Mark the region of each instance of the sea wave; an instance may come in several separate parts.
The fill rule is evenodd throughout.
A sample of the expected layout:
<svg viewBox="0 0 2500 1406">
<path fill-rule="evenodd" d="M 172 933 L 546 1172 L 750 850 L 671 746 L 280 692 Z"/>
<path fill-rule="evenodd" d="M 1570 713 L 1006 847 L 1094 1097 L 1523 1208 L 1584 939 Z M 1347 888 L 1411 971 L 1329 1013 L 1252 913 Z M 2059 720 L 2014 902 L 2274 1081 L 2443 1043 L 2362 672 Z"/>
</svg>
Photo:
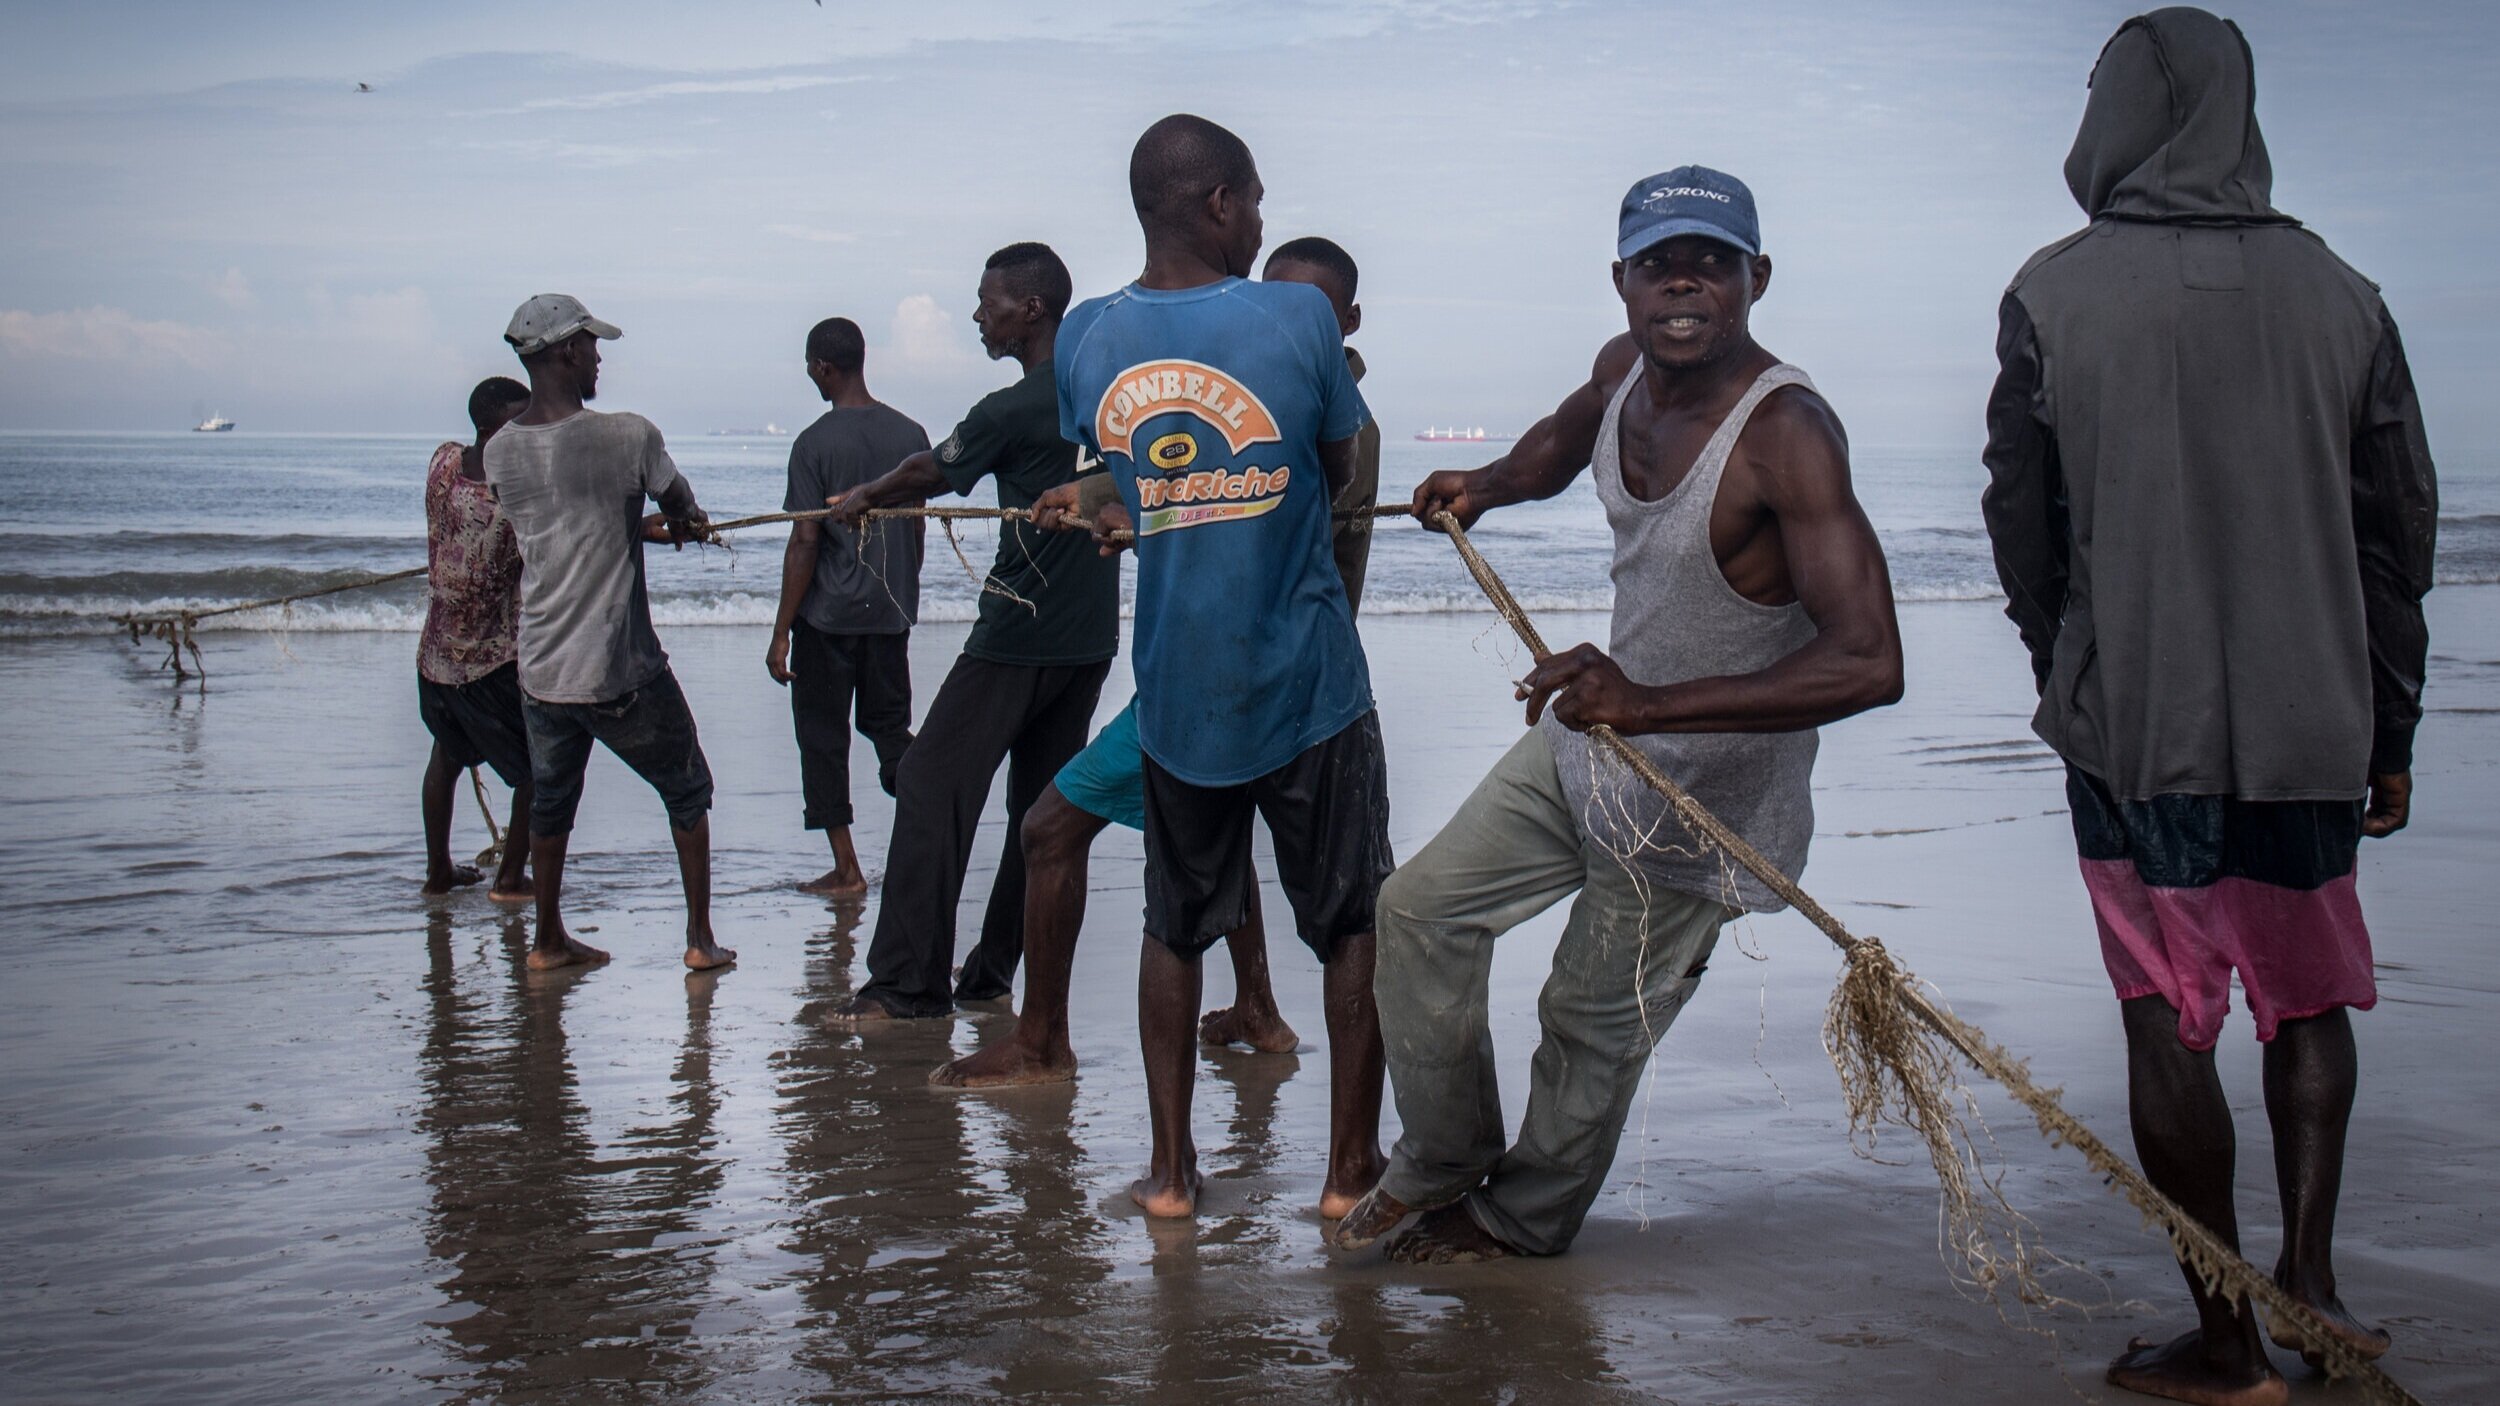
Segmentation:
<svg viewBox="0 0 2500 1406">
<path fill-rule="evenodd" d="M 123 629 L 118 616 L 162 614 L 216 603 L 198 597 L 46 594 L 0 596 L 0 639 L 113 634 Z M 413 632 L 422 627 L 423 600 L 341 597 L 209 618 L 197 622 L 198 633 L 305 632 Z M 775 600 L 767 594 L 742 592 L 653 597 L 654 623 L 664 628 L 769 626 L 775 615 Z M 1367 588 L 1362 612 L 1367 616 L 1462 614 L 1488 610 L 1484 597 L 1469 587 L 1391 592 Z M 1612 609 L 1612 590 L 1541 590 L 1528 586 L 1517 593 L 1530 613 L 1601 612 Z M 2003 596 L 1992 584 L 1942 583 L 1897 587 L 1894 599 L 1903 606 L 2000 601 Z M 919 616 L 923 624 L 968 622 L 975 617 L 975 601 L 924 598 Z M 2441 572 L 2440 586 L 2500 585 L 2500 570 Z M 1132 617 L 1133 605 L 1123 604 L 1122 617 Z"/>
</svg>

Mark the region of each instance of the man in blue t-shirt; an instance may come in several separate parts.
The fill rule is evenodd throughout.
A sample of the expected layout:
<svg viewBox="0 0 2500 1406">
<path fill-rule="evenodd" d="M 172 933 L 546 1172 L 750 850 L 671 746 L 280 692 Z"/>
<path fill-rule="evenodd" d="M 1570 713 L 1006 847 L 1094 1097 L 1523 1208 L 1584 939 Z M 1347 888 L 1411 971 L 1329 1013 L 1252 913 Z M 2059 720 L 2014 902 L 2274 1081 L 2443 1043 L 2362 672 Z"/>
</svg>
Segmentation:
<svg viewBox="0 0 2500 1406">
<path fill-rule="evenodd" d="M 1189 1124 L 1202 953 L 1248 915 L 1252 811 L 1266 819 L 1299 934 L 1323 961 L 1332 1069 L 1331 1150 L 1320 1210 L 1338 1217 L 1378 1179 L 1382 1054 L 1372 993 L 1374 896 L 1390 869 L 1385 768 L 1365 661 L 1330 545 L 1330 491 L 1353 477 L 1358 432 L 1367 420 L 1327 295 L 1307 284 L 1246 282 L 1261 244 L 1261 182 L 1241 139 L 1205 119 L 1176 114 L 1151 126 L 1133 151 L 1129 183 L 1148 249 L 1144 273 L 1120 292 L 1079 305 L 1063 323 L 1056 371 L 1061 433 L 1101 456 L 1119 485 L 1121 516 L 1134 524 L 1139 565 L 1134 646 L 1138 733 L 1145 756 L 1146 936 L 1140 966 L 1140 1014 L 1154 1143 L 1150 1169 L 1131 1195 L 1152 1216 L 1190 1215 L 1199 1182 Z"/>
</svg>

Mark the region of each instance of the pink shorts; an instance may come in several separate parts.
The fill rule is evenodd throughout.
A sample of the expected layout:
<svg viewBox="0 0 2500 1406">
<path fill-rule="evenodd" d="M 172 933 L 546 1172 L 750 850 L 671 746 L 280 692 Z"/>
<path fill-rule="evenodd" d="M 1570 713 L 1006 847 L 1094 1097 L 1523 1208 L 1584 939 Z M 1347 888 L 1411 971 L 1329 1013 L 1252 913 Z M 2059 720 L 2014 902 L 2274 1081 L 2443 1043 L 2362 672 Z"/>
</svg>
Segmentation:
<svg viewBox="0 0 2500 1406">
<path fill-rule="evenodd" d="M 2362 811 L 2359 802 L 2251 802 L 2228 797 L 2165 795 L 2142 801 L 2116 801 L 2097 779 L 2070 766 L 2068 788 L 2083 877 L 2094 908 L 2106 967 L 2120 1000 L 2160 994 L 2179 1012 L 2179 1039 L 2194 1050 L 2213 1047 L 2229 1009 L 2232 976 L 2236 973 L 2261 1040 L 2271 1040 L 2281 1024 L 2341 1007 L 2369 1009 L 2376 1001 L 2371 941 L 2357 897 L 2354 874 Z"/>
<path fill-rule="evenodd" d="M 2213 1048 L 2230 1006 L 2231 975 L 2237 973 L 2261 1042 L 2273 1039 L 2280 1022 L 2314 1016 L 2339 1007 L 2370 1009 L 2376 1000 L 2371 944 L 2350 873 L 2306 892 L 2230 877 L 2199 888 L 2154 888 L 2144 883 L 2130 862 L 2083 860 L 2081 866 L 2097 920 L 2105 965 L 2120 1000 L 2159 993 L 2178 1011 L 2181 1043 L 2198 1050 Z"/>
</svg>

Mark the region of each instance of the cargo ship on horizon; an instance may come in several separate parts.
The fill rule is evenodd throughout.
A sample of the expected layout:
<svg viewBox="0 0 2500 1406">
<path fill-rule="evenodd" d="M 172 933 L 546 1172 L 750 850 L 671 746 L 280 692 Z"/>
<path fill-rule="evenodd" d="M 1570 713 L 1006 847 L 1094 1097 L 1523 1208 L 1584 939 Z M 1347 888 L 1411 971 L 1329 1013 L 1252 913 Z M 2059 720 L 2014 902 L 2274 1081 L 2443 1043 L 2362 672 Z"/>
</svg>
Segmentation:
<svg viewBox="0 0 2500 1406">
<path fill-rule="evenodd" d="M 1466 428 L 1430 428 L 1414 435 L 1415 441 L 1445 443 L 1513 442 L 1519 437 L 1515 434 L 1490 432 L 1479 426 Z"/>
</svg>

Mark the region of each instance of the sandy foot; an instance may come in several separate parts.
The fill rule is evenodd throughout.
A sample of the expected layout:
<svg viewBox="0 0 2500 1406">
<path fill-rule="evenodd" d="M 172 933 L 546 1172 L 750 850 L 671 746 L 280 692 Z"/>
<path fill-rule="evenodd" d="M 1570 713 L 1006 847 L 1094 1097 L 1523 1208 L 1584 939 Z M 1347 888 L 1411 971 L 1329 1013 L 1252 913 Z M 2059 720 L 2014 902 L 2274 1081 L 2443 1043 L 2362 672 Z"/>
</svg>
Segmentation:
<svg viewBox="0 0 2500 1406">
<path fill-rule="evenodd" d="M 480 882 L 483 876 L 478 868 L 468 865 L 455 865 L 446 873 L 429 873 L 421 887 L 421 893 L 428 896 L 438 896 L 449 893 L 455 888 L 471 886 Z"/>
<path fill-rule="evenodd" d="M 567 935 L 562 940 L 563 945 L 557 948 L 531 947 L 525 958 L 525 965 L 532 971 L 548 971 L 574 966 L 603 964 L 610 960 L 610 954 Z"/>
<path fill-rule="evenodd" d="M 1077 1066 L 1071 1051 L 1036 1051 L 1011 1038 L 997 1041 L 973 1053 L 936 1068 L 927 1078 L 931 1086 L 967 1090 L 1073 1082 Z"/>
<path fill-rule="evenodd" d="M 738 960 L 735 950 L 715 945 L 710 947 L 689 947 L 684 954 L 684 964 L 691 971 L 708 971 L 728 967 Z"/>
<path fill-rule="evenodd" d="M 2391 1345 L 2390 1334 L 2364 1325 L 2332 1295 L 2322 1302 L 2315 1296 L 2296 1290 L 2278 1277 L 2278 1285 L 2295 1300 L 2316 1314 L 2336 1336 L 2367 1360 L 2374 1360 L 2386 1353 Z M 2324 1370 L 2324 1357 L 2306 1344 L 2287 1322 L 2269 1317 L 2269 1339 L 2277 1346 L 2298 1353 L 2312 1370 Z"/>
<path fill-rule="evenodd" d="M 849 899 L 864 898 L 869 891 L 870 884 L 865 874 L 856 872 L 846 875 L 839 869 L 834 869 L 814 879 L 801 882 L 795 886 L 801 892 L 833 899 Z"/>
<path fill-rule="evenodd" d="M 2132 1340 L 2127 1351 L 2112 1361 L 2105 1376 L 2111 1384 L 2142 1394 L 2206 1406 L 2280 1406 L 2289 1400 L 2289 1384 L 2264 1361 L 2238 1373 L 2219 1373 L 2207 1363 L 2201 1332 L 2193 1331 L 2158 1346 L 2141 1337 Z"/>
<path fill-rule="evenodd" d="M 518 888 L 508 890 L 498 887 L 489 890 L 488 897 L 493 903 L 522 904 L 533 902 L 536 896 L 534 883 L 525 880 Z"/>
<path fill-rule="evenodd" d="M 1397 1226 L 1413 1210 L 1376 1185 L 1337 1218 L 1337 1223 L 1326 1236 L 1328 1245 L 1341 1250 L 1354 1250 L 1368 1246 Z"/>
<path fill-rule="evenodd" d="M 1243 1045 L 1261 1053 L 1293 1053 L 1300 1045 L 1297 1033 L 1274 1011 L 1259 1012 L 1235 1005 L 1207 1012 L 1200 1020 L 1199 1035 L 1202 1044 L 1218 1046 Z"/>
<path fill-rule="evenodd" d="M 856 1033 L 875 1027 L 891 1026 L 901 1019 L 874 998 L 856 995 L 827 1015 L 823 1021 L 831 1029 Z"/>
<path fill-rule="evenodd" d="M 1133 1182 L 1129 1189 L 1130 1198 L 1151 1217 L 1168 1218 L 1185 1218 L 1194 1215 L 1196 1197 L 1204 1180 L 1193 1165 L 1176 1179 L 1158 1179 L 1153 1172 Z"/>
<path fill-rule="evenodd" d="M 1440 1265 L 1475 1263 L 1514 1256 L 1516 1251 L 1480 1228 L 1460 1204 L 1454 1204 L 1426 1213 L 1413 1228 L 1386 1248 L 1388 1257 L 1401 1263 Z"/>
<path fill-rule="evenodd" d="M 1370 1156 L 1350 1173 L 1333 1169 L 1323 1185 L 1318 1210 L 1324 1220 L 1341 1221 L 1366 1197 L 1375 1189 L 1386 1168 L 1386 1161 L 1375 1149 Z"/>
</svg>

